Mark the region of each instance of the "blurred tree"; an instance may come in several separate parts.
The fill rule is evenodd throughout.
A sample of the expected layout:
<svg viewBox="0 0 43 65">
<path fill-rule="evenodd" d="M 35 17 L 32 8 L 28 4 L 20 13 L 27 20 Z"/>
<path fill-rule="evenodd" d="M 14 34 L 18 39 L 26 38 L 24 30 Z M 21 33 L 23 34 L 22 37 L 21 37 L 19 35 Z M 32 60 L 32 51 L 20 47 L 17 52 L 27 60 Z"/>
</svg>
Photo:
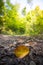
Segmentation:
<svg viewBox="0 0 43 65">
<path fill-rule="evenodd" d="M 4 12 L 3 10 L 4 2 L 3 0 L 0 0 L 0 16 L 2 16 Z"/>
<path fill-rule="evenodd" d="M 22 11 L 22 14 L 25 15 L 26 15 L 26 7 L 24 7 Z"/>
<path fill-rule="evenodd" d="M 31 13 L 32 17 L 33 18 L 29 19 L 29 16 L 31 15 L 27 14 L 27 21 L 29 22 L 30 21 L 30 23 L 28 25 L 31 27 L 28 27 L 28 33 L 31 35 L 35 35 L 42 34 L 43 32 L 43 15 L 42 17 L 43 14 L 41 9 L 40 11 L 40 8 L 38 6 L 35 8 L 36 9 L 31 11 L 32 15 Z"/>
<path fill-rule="evenodd" d="M 2 0 L 0 0 L 0 34 L 2 32 L 3 26 L 3 21 L 4 9 L 4 1 Z"/>
<path fill-rule="evenodd" d="M 5 4 L 3 0 L 0 0 L 0 33 L 7 34 L 12 34 L 10 35 L 15 34 L 20 34 L 18 35 L 24 34 L 35 35 L 42 34 L 43 32 L 43 10 L 40 10 L 39 6 L 38 6 L 33 10 L 29 11 L 26 15 L 26 7 L 23 8 L 22 13 L 24 16 L 25 17 L 21 17 L 21 16 L 18 11 L 19 11 L 19 4 L 16 4 L 14 5 L 10 3 L 10 0 L 6 0 Z M 31 0 L 30 1 L 29 3 L 31 3 Z"/>
<path fill-rule="evenodd" d="M 16 5 L 11 4 L 9 0 L 6 0 L 6 3 L 4 11 L 6 12 L 4 13 L 5 23 L 6 31 L 5 30 L 2 32 L 6 32 L 7 31 L 9 32 L 10 29 L 12 32 L 10 33 L 15 32 L 15 34 L 24 34 L 25 30 L 25 25 L 24 21 L 26 21 L 21 19 L 23 18 L 20 18 L 20 15 L 18 11 L 19 9 L 19 4 L 14 4 Z"/>
</svg>

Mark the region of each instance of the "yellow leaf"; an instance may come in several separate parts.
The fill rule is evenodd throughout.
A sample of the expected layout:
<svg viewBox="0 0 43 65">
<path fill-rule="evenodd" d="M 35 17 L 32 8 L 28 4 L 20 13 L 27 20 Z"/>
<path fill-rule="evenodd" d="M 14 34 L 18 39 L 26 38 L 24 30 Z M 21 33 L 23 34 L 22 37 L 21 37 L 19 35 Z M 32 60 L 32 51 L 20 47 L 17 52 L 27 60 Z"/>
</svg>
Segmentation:
<svg viewBox="0 0 43 65">
<path fill-rule="evenodd" d="M 29 48 L 23 45 L 18 46 L 14 51 L 14 54 L 19 58 L 23 58 L 24 57 L 30 52 Z"/>
</svg>

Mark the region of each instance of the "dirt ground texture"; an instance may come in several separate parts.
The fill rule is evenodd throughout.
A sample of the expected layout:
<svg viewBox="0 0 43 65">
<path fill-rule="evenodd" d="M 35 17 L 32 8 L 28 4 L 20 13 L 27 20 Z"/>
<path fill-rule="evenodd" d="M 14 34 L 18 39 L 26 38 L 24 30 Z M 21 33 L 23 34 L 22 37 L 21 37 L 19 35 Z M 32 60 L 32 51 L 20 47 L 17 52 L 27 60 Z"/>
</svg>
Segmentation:
<svg viewBox="0 0 43 65">
<path fill-rule="evenodd" d="M 43 39 L 41 37 L 35 36 L 37 37 L 27 36 L 16 36 L 4 35 L 0 35 L 0 65 L 43 65 Z M 30 47 L 30 52 L 31 50 L 30 54 L 29 54 L 25 57 L 22 59 L 17 58 L 12 52 L 14 48 L 15 48 L 20 45 L 24 45 L 28 47 Z M 14 60 L 14 58 L 15 58 L 15 59 Z"/>
<path fill-rule="evenodd" d="M 42 39 L 39 37 L 40 38 L 36 37 L 22 36 L 16 36 L 4 35 L 0 35 L 0 45 L 1 45 L 7 48 L 11 46 L 15 46 L 20 45 L 30 46 L 34 48 L 36 50 L 37 54 L 42 54 L 43 56 L 43 39 Z"/>
</svg>

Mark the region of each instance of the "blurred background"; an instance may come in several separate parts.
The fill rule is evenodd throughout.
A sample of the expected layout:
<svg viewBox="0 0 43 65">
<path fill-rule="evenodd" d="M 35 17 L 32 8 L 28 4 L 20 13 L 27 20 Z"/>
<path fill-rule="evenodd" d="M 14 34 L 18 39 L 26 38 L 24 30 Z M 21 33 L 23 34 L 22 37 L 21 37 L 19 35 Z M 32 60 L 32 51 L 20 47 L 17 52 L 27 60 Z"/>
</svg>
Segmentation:
<svg viewBox="0 0 43 65">
<path fill-rule="evenodd" d="M 32 35 L 30 36 L 35 35 L 43 34 L 43 0 L 0 0 L 0 34 L 11 35 L 27 35 L 29 36 Z"/>
</svg>

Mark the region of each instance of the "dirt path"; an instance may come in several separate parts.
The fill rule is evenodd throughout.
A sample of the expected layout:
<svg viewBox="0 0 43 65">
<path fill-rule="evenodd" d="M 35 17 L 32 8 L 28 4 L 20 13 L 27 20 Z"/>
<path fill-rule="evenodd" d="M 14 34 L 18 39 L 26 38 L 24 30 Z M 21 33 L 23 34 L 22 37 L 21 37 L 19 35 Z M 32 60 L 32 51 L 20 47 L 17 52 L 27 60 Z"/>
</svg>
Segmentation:
<svg viewBox="0 0 43 65">
<path fill-rule="evenodd" d="M 37 37 L 35 39 L 35 37 L 23 36 L 16 36 L 4 35 L 0 35 L 0 45 L 2 45 L 7 48 L 7 47 L 11 46 L 15 46 L 23 44 L 23 45 L 27 46 L 31 46 L 36 50 L 37 54 L 43 54 L 43 40 L 41 40 L 41 39 Z"/>
<path fill-rule="evenodd" d="M 43 39 L 39 38 L 41 37 L 36 37 L 22 36 L 12 36 L 8 35 L 10 36 L 6 35 L 0 35 L 0 65 L 33 65 L 31 64 L 36 65 L 43 65 Z M 22 59 L 15 58 L 17 57 L 13 54 L 12 54 L 12 50 L 19 45 L 24 45 L 30 47 L 32 47 L 30 53 L 31 54 L 29 54 L 25 57 Z M 9 51 L 10 49 L 11 51 Z M 3 49 L 3 47 L 4 47 L 4 48 Z M 6 62 L 6 60 L 7 60 L 7 61 Z"/>
</svg>

